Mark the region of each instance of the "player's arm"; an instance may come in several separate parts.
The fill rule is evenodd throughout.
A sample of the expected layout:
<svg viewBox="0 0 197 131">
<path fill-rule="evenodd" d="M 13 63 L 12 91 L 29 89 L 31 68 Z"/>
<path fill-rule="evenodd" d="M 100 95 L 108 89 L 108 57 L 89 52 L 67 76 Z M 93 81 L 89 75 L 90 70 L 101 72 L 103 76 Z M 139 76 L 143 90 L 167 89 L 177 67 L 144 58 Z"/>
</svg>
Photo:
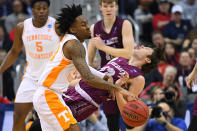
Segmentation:
<svg viewBox="0 0 197 131">
<path fill-rule="evenodd" d="M 131 79 L 130 79 L 126 82 L 128 87 L 127 87 L 130 93 L 136 96 L 137 98 L 143 89 L 145 84 L 145 80 L 143 76 L 139 76 Z M 121 95 L 123 94 L 121 94 L 117 92 L 116 93 L 116 99 L 120 112 L 122 112 L 123 107 L 127 102 L 128 99 L 128 101 L 129 101 L 133 99 L 135 97 L 131 98 L 127 98 L 127 99 L 127 100 Z"/>
<path fill-rule="evenodd" d="M 88 57 L 89 65 L 92 66 L 93 66 L 93 62 L 95 57 L 96 52 L 96 48 L 93 43 L 92 44 L 90 40 L 88 46 Z M 94 37 L 93 33 L 94 31 L 94 26 L 93 24 L 90 28 L 91 33 L 91 37 Z"/>
<path fill-rule="evenodd" d="M 84 48 L 83 45 L 76 40 L 71 40 L 64 44 L 63 48 L 63 52 L 66 58 L 70 59 L 74 62 L 73 63 L 80 74 L 82 78 L 86 83 L 99 89 L 108 90 L 121 91 L 122 93 L 122 89 L 119 87 L 118 87 L 111 83 L 107 82 L 100 78 L 92 74 L 85 60 L 85 53 L 86 53 Z M 127 92 L 126 92 L 124 93 L 129 93 Z"/>
<path fill-rule="evenodd" d="M 23 31 L 23 27 L 24 27 L 23 23 L 20 23 L 16 26 L 15 31 L 15 38 L 14 43 L 12 47 L 5 58 L 0 67 L 0 73 L 4 72 L 7 69 L 16 61 L 18 57 L 23 46 L 22 35 Z"/>
<path fill-rule="evenodd" d="M 94 42 L 96 47 L 100 50 L 101 50 L 113 56 L 118 57 L 122 57 L 128 59 L 130 59 L 131 55 L 132 51 L 133 53 L 134 47 L 134 43 L 133 32 L 131 24 L 128 20 L 125 20 L 123 24 L 122 32 L 122 36 L 123 48 L 115 48 L 108 46 L 104 44 L 103 43 L 100 37 L 94 38 L 98 40 Z"/>
<path fill-rule="evenodd" d="M 197 78 L 197 64 L 196 62 L 195 66 L 192 71 L 188 76 L 186 79 L 187 87 L 190 88 L 194 86 L 196 78 Z"/>
</svg>

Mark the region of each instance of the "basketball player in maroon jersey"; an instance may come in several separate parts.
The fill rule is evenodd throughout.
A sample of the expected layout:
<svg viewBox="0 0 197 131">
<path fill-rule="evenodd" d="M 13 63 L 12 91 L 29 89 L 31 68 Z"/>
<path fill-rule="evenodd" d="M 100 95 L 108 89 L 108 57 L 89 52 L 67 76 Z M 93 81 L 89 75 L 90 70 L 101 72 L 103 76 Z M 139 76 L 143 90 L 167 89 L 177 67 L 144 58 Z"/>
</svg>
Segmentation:
<svg viewBox="0 0 197 131">
<path fill-rule="evenodd" d="M 103 20 L 99 21 L 95 24 L 90 27 L 93 39 L 91 40 L 90 41 L 88 48 L 88 53 L 89 65 L 92 66 L 96 51 L 96 49 L 99 49 L 99 53 L 101 57 L 101 67 L 105 65 L 108 62 L 115 57 L 122 57 L 128 59 L 129 59 L 134 48 L 134 43 L 133 32 L 131 24 L 128 20 L 121 19 L 120 17 L 116 16 L 116 13 L 118 9 L 118 0 L 100 0 L 100 9 L 103 15 Z M 109 130 L 112 131 L 119 131 L 119 111 L 115 109 L 113 113 L 110 108 L 114 108 L 118 109 L 117 106 L 116 102 L 112 101 L 109 101 L 103 104 L 103 106 L 104 112 L 107 118 Z"/>
<path fill-rule="evenodd" d="M 152 70 L 157 67 L 157 65 L 162 57 L 163 51 L 161 48 L 155 48 L 154 50 L 148 47 L 140 46 L 134 50 L 133 57 L 130 58 L 130 60 L 121 57 L 114 59 L 107 64 L 98 71 L 101 72 L 107 75 L 111 76 L 118 86 L 122 86 L 125 82 L 118 78 L 120 74 L 127 74 L 129 75 L 129 79 L 125 81 L 126 83 L 126 88 L 130 93 L 134 95 L 134 97 L 129 99 L 135 99 L 140 94 L 144 87 L 145 81 L 143 74 L 148 73 Z M 109 92 L 104 90 L 97 89 L 87 84 L 82 80 L 81 81 L 80 79 L 79 84 L 75 84 L 71 83 L 72 85 L 70 86 L 76 86 L 73 88 L 68 89 L 68 91 L 64 93 L 63 97 L 65 102 L 70 108 L 74 116 L 78 122 L 83 120 L 85 119 L 95 111 L 96 111 L 98 106 L 103 103 L 107 101 L 109 97 Z M 120 111 L 122 111 L 123 105 L 129 101 L 125 99 L 121 94 L 117 93 L 116 94 L 116 98 L 118 105 Z M 112 107 L 111 111 L 115 110 Z"/>
</svg>

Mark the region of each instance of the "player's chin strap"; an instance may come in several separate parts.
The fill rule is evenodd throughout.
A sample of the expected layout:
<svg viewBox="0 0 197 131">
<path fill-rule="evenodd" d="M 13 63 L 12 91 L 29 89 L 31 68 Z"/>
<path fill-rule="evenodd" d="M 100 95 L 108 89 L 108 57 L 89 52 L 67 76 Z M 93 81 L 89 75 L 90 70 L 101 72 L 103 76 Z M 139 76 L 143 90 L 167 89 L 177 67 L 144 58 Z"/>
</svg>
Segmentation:
<svg viewBox="0 0 197 131">
<path fill-rule="evenodd" d="M 88 101 L 98 108 L 99 106 L 86 92 L 82 89 L 80 87 L 78 83 L 75 87 L 76 92 L 77 92 Z"/>
</svg>

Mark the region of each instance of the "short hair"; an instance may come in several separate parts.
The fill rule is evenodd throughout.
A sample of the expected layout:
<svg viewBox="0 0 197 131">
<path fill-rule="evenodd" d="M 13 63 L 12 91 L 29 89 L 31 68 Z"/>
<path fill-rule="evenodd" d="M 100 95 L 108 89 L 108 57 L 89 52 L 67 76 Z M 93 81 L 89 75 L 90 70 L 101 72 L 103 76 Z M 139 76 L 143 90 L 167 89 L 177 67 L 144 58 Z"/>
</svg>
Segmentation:
<svg viewBox="0 0 197 131">
<path fill-rule="evenodd" d="M 31 0 L 30 3 L 31 8 L 33 8 L 36 3 L 38 2 L 42 2 L 42 1 L 47 3 L 49 8 L 50 4 L 50 0 Z"/>
<path fill-rule="evenodd" d="M 164 103 L 168 105 L 171 109 L 173 109 L 174 114 L 176 111 L 177 110 L 175 101 L 168 101 L 164 98 L 162 99 L 156 103 L 157 106 L 162 103 Z"/>
<path fill-rule="evenodd" d="M 151 61 L 151 63 L 147 63 L 142 66 L 142 69 L 141 69 L 144 74 L 147 74 L 151 72 L 156 68 L 157 68 L 157 66 L 161 59 L 162 61 L 164 58 L 164 48 L 162 47 L 156 47 L 158 48 L 153 48 L 153 52 L 152 55 L 148 56 L 148 57 Z"/>
<path fill-rule="evenodd" d="M 103 3 L 111 3 L 116 2 L 114 3 L 118 4 L 118 0 L 100 0 L 100 5 Z"/>
<path fill-rule="evenodd" d="M 61 9 L 61 13 L 58 14 L 57 22 L 58 26 L 58 28 L 61 34 L 64 34 L 68 32 L 70 27 L 74 22 L 77 17 L 81 15 L 82 15 L 82 7 L 79 5 L 74 5 L 74 4 L 70 6 L 69 5 L 65 5 L 65 7 Z"/>
<path fill-rule="evenodd" d="M 177 68 L 171 65 L 169 65 L 165 68 L 164 72 L 164 76 L 165 75 L 167 71 L 173 71 L 176 76 L 177 72 Z"/>
</svg>

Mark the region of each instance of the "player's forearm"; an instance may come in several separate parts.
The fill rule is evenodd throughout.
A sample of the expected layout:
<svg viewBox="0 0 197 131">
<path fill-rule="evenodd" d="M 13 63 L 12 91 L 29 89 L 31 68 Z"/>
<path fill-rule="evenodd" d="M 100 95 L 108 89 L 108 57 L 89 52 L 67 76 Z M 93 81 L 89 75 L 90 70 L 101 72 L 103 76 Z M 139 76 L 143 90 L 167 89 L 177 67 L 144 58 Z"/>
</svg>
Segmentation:
<svg viewBox="0 0 197 131">
<path fill-rule="evenodd" d="M 16 52 L 12 50 L 10 50 L 2 63 L 0 67 L 0 73 L 4 72 L 6 69 L 7 69 L 17 60 L 19 53 Z"/>
<path fill-rule="evenodd" d="M 196 74 L 197 72 L 197 61 L 195 65 L 195 66 L 192 72 Z"/>
<path fill-rule="evenodd" d="M 118 91 L 120 87 L 118 87 L 111 83 L 107 82 L 104 80 L 96 76 L 92 75 L 92 76 L 88 78 L 84 78 L 82 75 L 82 77 L 85 81 L 86 83 L 96 88 L 104 90 L 111 90 Z"/>
<path fill-rule="evenodd" d="M 123 109 L 123 106 L 127 103 L 125 99 L 123 98 L 122 94 L 121 94 L 118 92 L 115 93 L 116 97 L 116 101 L 118 105 L 118 107 L 120 111 L 121 113 Z"/>
<path fill-rule="evenodd" d="M 136 96 L 140 96 L 139 95 L 142 91 L 144 87 L 135 86 L 131 86 L 129 89 L 129 93 L 130 92 L 136 95 Z"/>
<path fill-rule="evenodd" d="M 122 48 L 115 48 L 107 46 L 106 46 L 101 50 L 115 57 L 122 57 L 128 59 L 130 59 L 132 50 L 130 50 Z"/>
</svg>

